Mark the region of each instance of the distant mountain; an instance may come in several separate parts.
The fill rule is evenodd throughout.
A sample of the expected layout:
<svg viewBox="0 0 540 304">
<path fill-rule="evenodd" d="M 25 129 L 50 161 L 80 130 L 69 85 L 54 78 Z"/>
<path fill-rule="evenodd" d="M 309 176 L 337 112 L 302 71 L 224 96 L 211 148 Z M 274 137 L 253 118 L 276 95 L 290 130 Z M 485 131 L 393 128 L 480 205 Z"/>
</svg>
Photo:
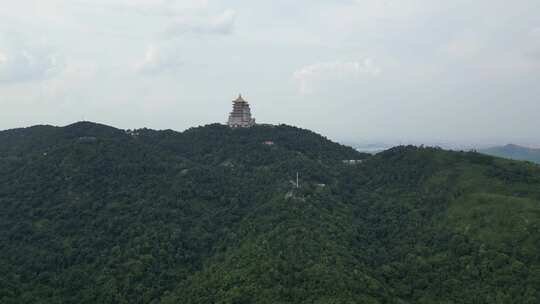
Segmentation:
<svg viewBox="0 0 540 304">
<path fill-rule="evenodd" d="M 383 151 L 388 149 L 392 147 L 391 145 L 381 144 L 376 143 L 372 144 L 351 144 L 352 147 L 356 149 L 356 150 L 364 153 L 375 154 Z"/>
<path fill-rule="evenodd" d="M 243 304 L 252 303 L 369 303 L 376 304 L 439 303 L 540 303 L 540 168 L 533 164 L 502 159 L 472 152 L 453 152 L 440 149 L 399 146 L 371 156 L 331 141 L 311 131 L 284 125 L 233 129 L 217 124 L 194 128 L 185 131 L 123 130 L 88 122 L 62 127 L 40 126 L 0 132 L 0 304 L 39 303 L 201 303 Z M 296 172 L 300 177 L 300 188 L 296 187 Z"/>
<path fill-rule="evenodd" d="M 504 146 L 500 146 L 483 149 L 480 150 L 480 152 L 486 154 L 506 158 L 517 160 L 524 160 L 534 162 L 540 164 L 540 149 L 535 149 L 521 146 L 512 144 L 509 144 Z"/>
</svg>

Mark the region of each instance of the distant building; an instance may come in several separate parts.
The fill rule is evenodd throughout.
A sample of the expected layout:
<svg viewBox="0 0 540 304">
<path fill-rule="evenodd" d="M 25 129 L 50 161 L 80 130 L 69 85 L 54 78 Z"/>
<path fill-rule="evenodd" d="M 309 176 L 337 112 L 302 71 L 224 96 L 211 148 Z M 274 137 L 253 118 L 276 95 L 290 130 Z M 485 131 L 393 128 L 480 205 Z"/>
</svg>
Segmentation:
<svg viewBox="0 0 540 304">
<path fill-rule="evenodd" d="M 362 160 L 353 159 L 351 160 L 343 160 L 343 163 L 349 165 L 353 165 L 360 164 L 364 161 Z"/>
<path fill-rule="evenodd" d="M 247 101 L 243 99 L 242 95 L 239 95 L 237 99 L 233 101 L 233 109 L 229 116 L 228 123 L 229 127 L 233 128 L 244 127 L 251 127 L 255 125 L 255 119 L 251 115 L 250 107 Z"/>
</svg>

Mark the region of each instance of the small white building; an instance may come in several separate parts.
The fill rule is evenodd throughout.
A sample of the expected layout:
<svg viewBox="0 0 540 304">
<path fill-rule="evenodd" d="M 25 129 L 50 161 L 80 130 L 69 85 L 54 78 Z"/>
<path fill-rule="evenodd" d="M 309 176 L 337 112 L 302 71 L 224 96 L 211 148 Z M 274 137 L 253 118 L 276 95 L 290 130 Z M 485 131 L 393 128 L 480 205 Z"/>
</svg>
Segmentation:
<svg viewBox="0 0 540 304">
<path fill-rule="evenodd" d="M 353 165 L 360 164 L 364 161 L 363 160 L 353 159 L 351 160 L 343 160 L 343 163 L 349 165 Z"/>
</svg>

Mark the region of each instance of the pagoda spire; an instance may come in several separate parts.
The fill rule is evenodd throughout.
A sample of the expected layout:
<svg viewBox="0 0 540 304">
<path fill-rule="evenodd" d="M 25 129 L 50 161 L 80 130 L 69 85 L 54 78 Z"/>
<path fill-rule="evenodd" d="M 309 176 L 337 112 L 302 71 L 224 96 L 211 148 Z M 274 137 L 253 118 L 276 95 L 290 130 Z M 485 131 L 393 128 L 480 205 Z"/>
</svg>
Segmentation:
<svg viewBox="0 0 540 304">
<path fill-rule="evenodd" d="M 236 102 L 247 102 L 243 99 L 242 94 L 239 94 L 237 99 L 233 101 Z"/>
</svg>

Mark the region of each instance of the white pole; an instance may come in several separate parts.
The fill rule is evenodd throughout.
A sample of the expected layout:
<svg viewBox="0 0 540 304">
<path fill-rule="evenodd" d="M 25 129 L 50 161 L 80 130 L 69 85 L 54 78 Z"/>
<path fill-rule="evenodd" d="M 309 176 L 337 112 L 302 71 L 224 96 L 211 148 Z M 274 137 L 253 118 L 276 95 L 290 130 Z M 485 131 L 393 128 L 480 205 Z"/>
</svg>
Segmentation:
<svg viewBox="0 0 540 304">
<path fill-rule="evenodd" d="M 299 188 L 299 174 L 297 171 L 296 178 L 296 187 Z"/>
</svg>

